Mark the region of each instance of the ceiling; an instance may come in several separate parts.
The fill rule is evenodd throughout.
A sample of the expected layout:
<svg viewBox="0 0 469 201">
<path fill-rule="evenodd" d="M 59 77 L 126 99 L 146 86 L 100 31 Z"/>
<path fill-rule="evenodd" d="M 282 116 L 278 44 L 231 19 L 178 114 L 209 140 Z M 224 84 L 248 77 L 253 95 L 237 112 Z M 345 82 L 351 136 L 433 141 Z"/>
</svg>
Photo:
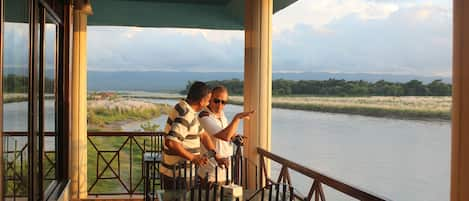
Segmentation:
<svg viewBox="0 0 469 201">
<path fill-rule="evenodd" d="M 244 30 L 244 0 L 90 0 L 93 10 L 93 15 L 88 17 L 88 24 L 99 26 L 126 26 L 149 27 L 168 27 L 191 28 L 234 30 Z M 274 0 L 274 13 L 282 9 L 295 2 L 296 0 Z"/>
</svg>

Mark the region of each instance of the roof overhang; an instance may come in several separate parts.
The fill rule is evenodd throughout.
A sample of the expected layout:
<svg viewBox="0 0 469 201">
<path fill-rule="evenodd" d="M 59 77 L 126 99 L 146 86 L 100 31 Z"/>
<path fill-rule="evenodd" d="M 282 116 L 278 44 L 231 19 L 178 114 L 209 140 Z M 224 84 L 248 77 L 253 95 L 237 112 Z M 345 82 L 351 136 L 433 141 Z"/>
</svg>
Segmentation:
<svg viewBox="0 0 469 201">
<path fill-rule="evenodd" d="M 245 0 L 155 0 L 93 0 L 91 3 L 94 14 L 88 17 L 88 24 L 99 26 L 126 26 L 149 27 L 165 27 L 188 28 L 218 29 L 229 30 L 244 30 L 244 4 Z M 288 6 L 297 0 L 274 0 L 274 13 Z"/>
</svg>

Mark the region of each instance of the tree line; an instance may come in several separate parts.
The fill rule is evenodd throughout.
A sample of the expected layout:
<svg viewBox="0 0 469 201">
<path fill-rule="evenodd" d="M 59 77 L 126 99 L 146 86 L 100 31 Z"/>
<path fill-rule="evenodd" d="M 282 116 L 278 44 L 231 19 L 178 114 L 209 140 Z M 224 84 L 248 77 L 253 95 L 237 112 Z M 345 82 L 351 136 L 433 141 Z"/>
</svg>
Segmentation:
<svg viewBox="0 0 469 201">
<path fill-rule="evenodd" d="M 411 80 L 405 83 L 395 82 L 390 82 L 382 80 L 371 82 L 361 80 L 357 81 L 348 81 L 341 79 L 315 80 L 301 80 L 297 81 L 293 80 L 277 79 L 272 81 L 272 94 L 275 96 L 302 95 L 327 96 L 451 96 L 451 92 L 452 88 L 451 84 L 444 83 L 442 80 L 438 79 L 426 84 L 418 80 Z M 233 79 L 229 80 L 214 80 L 205 82 L 211 87 L 219 85 L 224 85 L 232 95 L 243 95 L 243 81 L 238 79 Z M 186 94 L 193 81 L 189 81 L 186 86 L 186 89 L 182 90 L 180 94 Z"/>
<path fill-rule="evenodd" d="M 9 74 L 3 78 L 3 87 L 4 93 L 28 93 L 29 84 L 29 77 L 25 76 L 12 74 Z M 52 79 L 48 79 L 46 78 L 44 83 L 45 93 L 54 93 L 54 80 Z"/>
</svg>

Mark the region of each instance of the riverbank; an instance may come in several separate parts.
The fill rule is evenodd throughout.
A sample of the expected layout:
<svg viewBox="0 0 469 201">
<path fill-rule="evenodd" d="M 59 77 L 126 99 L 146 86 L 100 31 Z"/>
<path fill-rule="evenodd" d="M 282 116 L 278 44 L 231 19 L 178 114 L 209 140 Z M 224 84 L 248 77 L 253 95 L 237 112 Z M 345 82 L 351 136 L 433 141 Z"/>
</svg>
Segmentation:
<svg viewBox="0 0 469 201">
<path fill-rule="evenodd" d="M 139 100 L 134 100 L 122 98 L 115 99 L 95 100 L 88 100 L 88 110 L 87 114 L 88 124 L 88 131 L 94 131 L 105 130 L 107 131 L 112 130 L 114 131 L 121 130 L 121 126 L 133 121 L 144 121 L 159 117 L 160 115 L 169 113 L 171 106 L 164 104 L 159 104 L 151 103 Z"/>
<path fill-rule="evenodd" d="M 451 104 L 451 97 L 390 97 L 375 96 L 371 97 L 273 97 L 272 103 L 272 107 L 278 108 L 313 111 L 335 113 L 353 114 L 377 117 L 404 119 L 433 120 L 446 121 L 450 120 L 451 116 L 450 110 Z M 242 97 L 236 96 L 230 99 L 231 103 L 241 105 L 243 104 Z"/>
<path fill-rule="evenodd" d="M 3 99 L 3 103 L 9 103 L 18 102 L 27 101 L 28 99 L 28 94 L 22 93 L 5 93 Z"/>
<path fill-rule="evenodd" d="M 360 97 L 323 97 L 301 96 L 294 96 L 290 97 L 272 97 L 272 108 L 278 108 L 311 111 L 335 113 L 352 114 L 377 117 L 381 117 L 401 119 L 410 119 L 438 121 L 449 121 L 451 118 L 451 97 L 447 96 L 443 97 L 425 96 L 404 96 L 400 97 L 382 96 Z M 121 94 L 124 96 L 134 98 L 176 99 L 182 99 L 184 96 L 177 94 L 151 93 L 146 92 L 134 93 Z M 229 104 L 243 105 L 243 96 L 230 96 Z"/>
</svg>

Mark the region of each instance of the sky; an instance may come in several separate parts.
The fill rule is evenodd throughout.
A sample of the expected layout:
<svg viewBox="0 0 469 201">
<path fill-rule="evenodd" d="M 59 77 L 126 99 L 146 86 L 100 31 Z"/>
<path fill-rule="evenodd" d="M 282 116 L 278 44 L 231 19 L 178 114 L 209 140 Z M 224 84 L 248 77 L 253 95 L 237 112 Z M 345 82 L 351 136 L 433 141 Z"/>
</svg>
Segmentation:
<svg viewBox="0 0 469 201">
<path fill-rule="evenodd" d="M 298 1 L 273 15 L 273 32 L 272 67 L 274 72 L 312 72 L 403 74 L 451 77 L 452 31 L 452 0 L 298 0 Z M 103 27 L 89 26 L 88 31 L 88 69 L 98 71 L 186 71 L 209 72 L 242 72 L 244 63 L 244 31 L 225 31 L 215 30 L 124 27 Z M 6 66 L 21 66 L 13 59 L 5 59 Z M 9 33 L 6 28 L 5 39 L 19 37 L 19 33 Z"/>
</svg>

